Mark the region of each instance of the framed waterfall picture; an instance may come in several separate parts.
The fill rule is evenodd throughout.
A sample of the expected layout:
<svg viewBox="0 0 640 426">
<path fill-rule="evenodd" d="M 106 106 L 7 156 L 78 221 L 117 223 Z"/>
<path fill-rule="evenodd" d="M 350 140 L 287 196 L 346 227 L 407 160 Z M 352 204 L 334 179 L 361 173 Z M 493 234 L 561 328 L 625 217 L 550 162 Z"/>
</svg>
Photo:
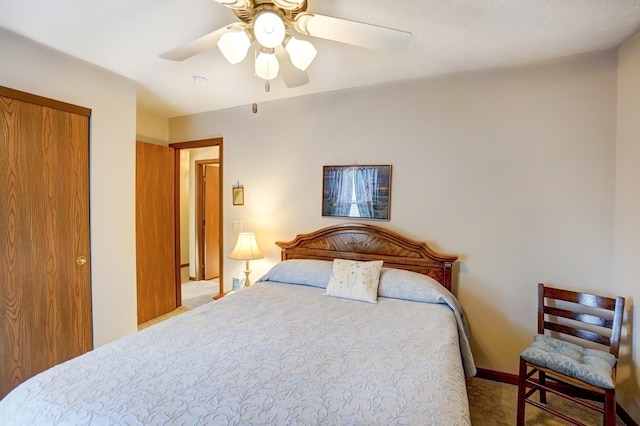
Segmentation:
<svg viewBox="0 0 640 426">
<path fill-rule="evenodd" d="M 390 220 L 391 176 L 391 165 L 361 165 L 332 166 L 323 166 L 322 216 L 375 219 L 384 220 Z"/>
</svg>

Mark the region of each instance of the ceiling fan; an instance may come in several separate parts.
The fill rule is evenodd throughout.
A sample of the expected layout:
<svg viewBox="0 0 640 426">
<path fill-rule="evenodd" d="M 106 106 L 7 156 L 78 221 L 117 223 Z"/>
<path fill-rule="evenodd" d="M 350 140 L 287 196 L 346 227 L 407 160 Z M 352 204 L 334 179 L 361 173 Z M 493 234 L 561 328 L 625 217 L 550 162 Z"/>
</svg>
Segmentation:
<svg viewBox="0 0 640 426">
<path fill-rule="evenodd" d="M 411 33 L 395 29 L 307 12 L 307 0 L 214 0 L 232 10 L 240 21 L 231 24 L 161 54 L 160 57 L 176 61 L 181 61 L 205 51 L 218 48 L 226 59 L 233 65 L 244 60 L 252 44 L 256 41 L 255 72 L 258 77 L 268 81 L 274 79 L 280 72 L 287 87 L 297 87 L 310 82 L 305 71 L 315 58 L 317 51 L 311 42 L 294 37 L 294 31 L 302 35 L 316 37 L 382 51 L 399 52 L 407 45 L 412 37 Z"/>
</svg>

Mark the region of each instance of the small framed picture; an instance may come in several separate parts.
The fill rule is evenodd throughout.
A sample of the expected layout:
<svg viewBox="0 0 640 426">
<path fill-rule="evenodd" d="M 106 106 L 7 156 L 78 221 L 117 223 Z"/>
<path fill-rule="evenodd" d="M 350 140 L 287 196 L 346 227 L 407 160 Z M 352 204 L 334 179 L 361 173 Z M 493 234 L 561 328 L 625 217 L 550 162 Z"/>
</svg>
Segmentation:
<svg viewBox="0 0 640 426">
<path fill-rule="evenodd" d="M 244 189 L 242 185 L 234 185 L 232 189 L 232 197 L 233 205 L 244 205 Z"/>
</svg>

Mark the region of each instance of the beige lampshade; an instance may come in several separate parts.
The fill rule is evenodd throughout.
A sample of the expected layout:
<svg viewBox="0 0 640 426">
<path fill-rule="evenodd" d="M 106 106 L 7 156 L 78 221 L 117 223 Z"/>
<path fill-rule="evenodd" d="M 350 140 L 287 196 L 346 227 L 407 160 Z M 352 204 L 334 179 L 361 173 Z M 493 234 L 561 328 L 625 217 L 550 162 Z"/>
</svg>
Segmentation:
<svg viewBox="0 0 640 426">
<path fill-rule="evenodd" d="M 249 260 L 260 259 L 264 257 L 260 251 L 257 245 L 254 233 L 248 232 L 239 233 L 237 242 L 235 247 L 231 253 L 230 252 L 229 258 L 233 259 L 244 260 Z"/>
</svg>

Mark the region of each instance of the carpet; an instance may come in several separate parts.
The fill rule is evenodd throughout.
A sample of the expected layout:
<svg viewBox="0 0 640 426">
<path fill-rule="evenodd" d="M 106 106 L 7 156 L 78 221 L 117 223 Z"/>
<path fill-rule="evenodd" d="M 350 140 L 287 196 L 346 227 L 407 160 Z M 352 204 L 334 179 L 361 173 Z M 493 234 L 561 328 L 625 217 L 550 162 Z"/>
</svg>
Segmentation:
<svg viewBox="0 0 640 426">
<path fill-rule="evenodd" d="M 182 284 L 182 304 L 185 308 L 192 309 L 212 301 L 212 297 L 219 293 L 219 282 L 218 278 L 213 280 L 199 281 L 190 281 Z"/>
<path fill-rule="evenodd" d="M 517 386 L 473 377 L 467 380 L 467 389 L 469 400 L 472 426 L 511 426 L 516 424 L 517 404 Z M 578 418 L 587 425 L 602 425 L 602 415 L 593 411 L 567 401 L 548 392 L 548 405 Z M 526 425 L 561 426 L 568 424 L 564 421 L 528 404 L 525 410 Z M 625 425 L 618 417 L 616 425 Z"/>
</svg>

